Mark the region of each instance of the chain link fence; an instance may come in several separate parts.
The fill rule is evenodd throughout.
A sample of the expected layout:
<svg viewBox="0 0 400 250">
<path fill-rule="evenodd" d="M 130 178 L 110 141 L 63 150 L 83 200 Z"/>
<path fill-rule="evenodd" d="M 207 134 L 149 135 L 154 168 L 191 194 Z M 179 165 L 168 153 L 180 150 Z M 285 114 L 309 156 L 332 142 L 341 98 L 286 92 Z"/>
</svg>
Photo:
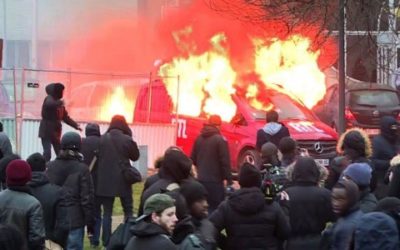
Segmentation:
<svg viewBox="0 0 400 250">
<path fill-rule="evenodd" d="M 155 77 L 151 73 L 131 74 L 122 74 L 58 70 L 34 69 L 10 69 L 0 68 L 0 120 L 4 123 L 5 131 L 13 142 L 15 148 L 19 153 L 22 133 L 22 121 L 27 120 L 41 120 L 41 106 L 46 95 L 46 86 L 51 83 L 59 82 L 65 85 L 63 101 L 70 117 L 79 122 L 109 122 L 114 114 L 124 115 L 128 123 L 161 123 L 170 124 L 175 120 L 176 110 L 161 78 Z M 179 94 L 179 77 L 171 77 L 177 81 L 175 94 Z"/>
</svg>

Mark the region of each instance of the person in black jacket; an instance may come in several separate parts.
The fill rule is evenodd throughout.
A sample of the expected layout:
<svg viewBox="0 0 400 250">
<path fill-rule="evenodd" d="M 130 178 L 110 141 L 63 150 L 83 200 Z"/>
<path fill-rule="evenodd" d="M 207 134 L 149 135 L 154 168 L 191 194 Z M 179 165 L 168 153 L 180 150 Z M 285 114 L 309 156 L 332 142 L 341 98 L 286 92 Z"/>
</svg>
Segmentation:
<svg viewBox="0 0 400 250">
<path fill-rule="evenodd" d="M 102 242 L 103 246 L 107 246 L 111 234 L 112 218 L 112 214 L 115 197 L 120 197 L 125 219 L 133 216 L 132 184 L 126 181 L 122 171 L 122 166 L 131 166 L 130 161 L 134 161 L 138 160 L 140 155 L 138 147 L 132 136 L 132 132 L 127 123 L 124 116 L 116 115 L 112 118 L 107 132 L 101 136 L 98 160 L 98 165 L 94 171 L 96 182 L 95 192 L 97 203 L 97 210 L 100 210 L 99 204 L 103 207 Z"/>
<path fill-rule="evenodd" d="M 98 124 L 94 123 L 88 123 L 85 128 L 85 133 L 86 137 L 82 139 L 81 152 L 84 158 L 83 162 L 88 166 L 93 169 L 90 169 L 94 187 L 97 185 L 96 180 L 96 176 L 95 174 L 98 163 L 97 159 L 100 145 L 100 128 Z M 96 247 L 99 245 L 99 241 L 101 225 L 101 220 L 102 222 L 100 207 L 99 198 L 95 196 L 94 199 L 94 214 L 95 222 L 94 231 L 92 237 L 90 237 L 90 242 L 91 246 Z M 96 159 L 92 166 L 91 163 L 96 155 Z"/>
<path fill-rule="evenodd" d="M 57 156 L 60 150 L 60 141 L 62 129 L 61 121 L 64 121 L 65 123 L 78 130 L 81 130 L 78 124 L 69 116 L 62 99 L 63 97 L 64 85 L 60 83 L 52 83 L 46 86 L 46 90 L 47 96 L 44 101 L 42 105 L 41 115 L 42 117 L 39 128 L 39 137 L 41 138 L 43 149 L 43 154 L 47 162 L 51 159 L 51 144 Z"/>
<path fill-rule="evenodd" d="M 200 135 L 196 139 L 191 154 L 191 158 L 197 169 L 197 178 L 199 182 L 203 184 L 209 194 L 208 196 L 209 212 L 210 213 L 215 210 L 220 203 L 224 200 L 225 193 L 224 184 L 225 179 L 229 187 L 233 184 L 231 172 L 229 151 L 227 141 L 221 134 L 219 128 L 221 124 L 221 118 L 217 115 L 212 115 L 202 129 Z"/>
<path fill-rule="evenodd" d="M 83 163 L 83 157 L 80 152 L 81 146 L 81 139 L 80 135 L 74 132 L 66 132 L 61 139 L 61 150 L 56 159 L 48 163 L 47 168 L 48 166 L 47 174 L 50 182 L 56 185 L 61 186 L 66 194 L 66 205 L 68 213 L 69 225 L 70 232 L 69 232 L 67 244 L 67 249 L 82 249 L 83 245 L 84 229 L 86 224 L 89 235 L 93 234 L 94 229 L 93 205 L 94 207 L 94 196 L 92 179 L 87 165 Z"/>
<path fill-rule="evenodd" d="M 390 160 L 399 152 L 400 148 L 398 132 L 399 128 L 399 125 L 395 118 L 390 116 L 386 116 L 381 119 L 380 124 L 380 134 L 374 137 L 372 141 L 372 151 L 373 153 L 371 159 L 375 167 L 375 171 L 377 176 L 377 187 L 375 191 L 377 198 L 381 199 L 388 195 L 387 194 L 389 188 L 384 182 L 385 176 L 390 166 Z"/>
<path fill-rule="evenodd" d="M 326 223 L 334 221 L 334 216 L 330 200 L 331 198 L 331 194 L 329 190 L 318 186 L 320 173 L 318 168 L 314 159 L 310 157 L 299 157 L 295 164 L 292 176 L 293 180 L 293 185 L 285 190 L 289 197 L 289 201 L 282 202 L 283 206 L 288 213 L 291 227 L 291 235 L 287 243 L 286 249 L 290 250 L 299 249 L 318 250 L 321 238 L 321 232 L 324 230 Z"/>
<path fill-rule="evenodd" d="M 271 110 L 267 112 L 266 117 L 266 122 L 267 122 L 263 128 L 258 130 L 257 132 L 256 143 L 256 148 L 260 151 L 263 144 L 267 142 L 271 142 L 274 143 L 278 148 L 280 140 L 284 137 L 290 136 L 290 134 L 288 128 L 278 121 L 279 117 L 278 113 L 274 110 Z"/>
<path fill-rule="evenodd" d="M 6 181 L 6 168 L 8 164 L 12 161 L 17 159 L 21 159 L 19 155 L 15 154 L 11 154 L 11 155 L 6 156 L 1 159 L 0 160 L 0 191 L 5 189 L 7 188 Z"/>
<path fill-rule="evenodd" d="M 290 233 L 290 226 L 280 206 L 275 202 L 267 202 L 259 187 L 261 186 L 261 176 L 259 170 L 249 163 L 245 163 L 240 167 L 239 182 L 241 189 L 234 192 L 228 199 L 221 203 L 217 210 L 214 211 L 209 218 L 219 232 L 225 229 L 227 239 L 226 242 L 221 241 L 220 248 L 233 250 L 238 249 L 242 250 L 249 249 L 279 249 L 280 245 L 287 239 Z"/>
<path fill-rule="evenodd" d="M 31 166 L 32 172 L 32 180 L 28 184 L 34 197 L 39 200 L 42 206 L 46 233 L 46 246 L 50 248 L 58 245 L 65 249 L 66 246 L 69 230 L 67 226 L 68 222 L 65 198 L 65 195 L 61 187 L 53 184 L 50 184 L 48 178 L 45 173 L 46 169 L 46 162 L 43 156 L 39 153 L 34 153 L 27 158 L 27 162 Z"/>
<path fill-rule="evenodd" d="M 214 226 L 207 217 L 208 217 L 208 213 L 207 192 L 202 184 L 194 180 L 190 180 L 183 183 L 180 188 L 180 192 L 184 197 L 190 213 L 191 217 L 191 221 L 194 226 L 194 234 L 200 241 L 202 246 L 207 250 L 211 250 L 216 249 L 217 245 L 216 238 L 216 230 Z M 194 238 L 189 235 L 183 242 L 181 245 L 182 249 L 186 245 L 193 246 L 195 242 Z"/>
<path fill-rule="evenodd" d="M 144 208 L 144 214 L 137 219 L 137 224 L 132 227 L 131 231 L 133 235 L 124 250 L 149 249 L 155 249 L 172 250 L 177 249 L 176 245 L 172 242 L 170 238 L 177 222 L 176 211 L 174 203 L 175 201 L 169 195 L 163 194 L 154 194 L 145 201 Z"/>
</svg>

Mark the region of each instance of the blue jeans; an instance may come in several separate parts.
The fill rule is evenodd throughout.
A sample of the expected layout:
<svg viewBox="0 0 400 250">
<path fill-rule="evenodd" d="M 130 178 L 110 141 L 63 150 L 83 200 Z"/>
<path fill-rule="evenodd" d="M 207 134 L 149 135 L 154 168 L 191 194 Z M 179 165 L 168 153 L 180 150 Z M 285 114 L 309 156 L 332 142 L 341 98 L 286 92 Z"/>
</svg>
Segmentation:
<svg viewBox="0 0 400 250">
<path fill-rule="evenodd" d="M 74 229 L 69 232 L 66 250 L 83 250 L 84 236 L 84 227 L 82 228 Z"/>
<path fill-rule="evenodd" d="M 96 237 L 95 237 L 97 229 L 100 228 L 101 216 L 101 206 L 103 207 L 102 226 L 102 242 L 103 246 L 107 246 L 111 235 L 112 227 L 112 213 L 113 209 L 114 197 L 113 197 L 96 196 L 95 212 L 96 216 L 99 220 L 97 224 L 97 221 L 95 227 L 95 234 L 93 237 L 93 243 L 96 243 Z M 97 236 L 97 243 L 99 240 L 99 233 L 100 235 L 99 230 Z"/>
</svg>

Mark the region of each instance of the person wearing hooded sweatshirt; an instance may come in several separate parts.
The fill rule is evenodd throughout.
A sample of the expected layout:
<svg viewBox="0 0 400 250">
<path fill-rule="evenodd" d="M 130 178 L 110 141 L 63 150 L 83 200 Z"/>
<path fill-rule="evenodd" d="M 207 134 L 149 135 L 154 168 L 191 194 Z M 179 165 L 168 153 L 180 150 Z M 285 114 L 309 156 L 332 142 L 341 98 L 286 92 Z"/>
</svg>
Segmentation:
<svg viewBox="0 0 400 250">
<path fill-rule="evenodd" d="M 329 242 L 323 242 L 329 246 L 328 249 L 335 250 L 346 250 L 351 249 L 351 245 L 353 238 L 353 234 L 357 224 L 363 214 L 359 207 L 359 193 L 357 185 L 352 180 L 340 179 L 332 189 L 331 200 L 333 211 L 338 217 L 336 223 L 327 228 L 323 233 L 323 237 Z"/>
<path fill-rule="evenodd" d="M 190 219 L 184 197 L 179 193 L 180 186 L 184 181 L 192 178 L 191 175 L 192 161 L 186 156 L 182 150 L 176 147 L 170 147 L 165 152 L 159 174 L 160 179 L 153 184 L 142 193 L 139 207 L 138 216 L 142 215 L 144 212 L 143 208 L 146 200 L 151 196 L 155 194 L 162 193 L 168 194 L 170 196 L 175 200 L 176 212 L 178 222 L 174 230 L 172 239 L 175 244 L 179 244 L 184 240 L 186 236 L 193 232 L 194 229 Z"/>
<path fill-rule="evenodd" d="M 392 250 L 398 250 L 400 245 L 398 228 L 394 219 L 384 213 L 380 212 L 373 212 L 362 215 L 357 223 L 354 235 L 354 250 L 375 250 L 379 249 Z"/>
<path fill-rule="evenodd" d="M 372 141 L 372 147 L 373 153 L 371 159 L 374 165 L 377 178 L 377 187 L 375 193 L 378 199 L 384 198 L 387 194 L 389 188 L 384 182 L 385 176 L 390 166 L 390 162 L 393 157 L 399 152 L 400 148 L 398 132 L 399 128 L 399 124 L 395 118 L 391 116 L 385 116 L 381 118 L 380 125 L 380 134 L 374 137 Z"/>
<path fill-rule="evenodd" d="M 60 141 L 62 130 L 62 126 L 61 121 L 62 121 L 74 128 L 78 130 L 81 130 L 78 124 L 69 116 L 67 111 L 65 108 L 63 100 L 64 85 L 60 83 L 52 83 L 46 86 L 46 91 L 47 95 L 42 105 L 41 113 L 42 119 L 39 126 L 39 137 L 41 138 L 43 149 L 43 154 L 47 163 L 51 158 L 51 144 L 57 156 L 60 150 Z"/>
<path fill-rule="evenodd" d="M 83 161 L 87 166 L 93 167 L 90 169 L 93 182 L 95 188 L 97 186 L 96 177 L 95 173 L 96 171 L 98 161 L 96 159 L 93 166 L 91 166 L 92 161 L 96 155 L 98 158 L 98 154 L 100 145 L 100 128 L 98 124 L 94 123 L 88 123 L 85 128 L 85 133 L 86 137 L 82 139 L 81 152 L 84 158 Z M 95 195 L 94 200 L 94 213 L 95 223 L 94 232 L 91 238 L 90 237 L 90 242 L 91 246 L 95 247 L 99 245 L 99 241 L 101 225 L 101 221 L 102 221 L 99 200 Z"/>
<path fill-rule="evenodd" d="M 271 142 L 274 143 L 278 148 L 281 138 L 290 136 L 290 134 L 288 128 L 283 125 L 282 123 L 278 122 L 279 117 L 278 113 L 274 110 L 272 110 L 267 112 L 266 117 L 266 122 L 267 122 L 263 128 L 258 130 L 257 132 L 256 141 L 256 149 L 261 150 L 262 145 L 267 142 Z"/>
<path fill-rule="evenodd" d="M 338 154 L 343 155 L 345 158 L 342 163 L 347 166 L 352 163 L 366 163 L 371 166 L 372 171 L 372 175 L 370 184 L 370 188 L 371 192 L 374 192 L 377 185 L 377 178 L 374 163 L 369 159 L 372 154 L 372 150 L 371 141 L 365 131 L 359 128 L 351 128 L 341 135 L 338 142 L 336 147 Z M 339 179 L 342 173 L 335 173 Z M 346 168 L 342 166 L 341 170 L 343 171 Z M 332 175 L 332 172 L 328 173 Z"/>
<path fill-rule="evenodd" d="M 46 246 L 50 249 L 61 249 L 66 247 L 69 230 L 68 226 L 68 215 L 66 207 L 65 195 L 61 187 L 50 183 L 45 171 L 46 171 L 46 162 L 43 156 L 39 153 L 34 153 L 27 158 L 27 162 L 31 166 L 32 172 L 32 180 L 28 184 L 31 190 L 32 195 L 41 203 L 43 209 L 44 221 L 46 233 Z"/>
<path fill-rule="evenodd" d="M 55 160 L 51 161 L 47 164 L 47 173 L 50 183 L 61 186 L 66 194 L 65 198 L 68 217 L 68 225 L 69 231 L 67 243 L 67 249 L 83 250 L 84 232 L 85 225 L 90 236 L 94 232 L 94 218 L 93 214 L 94 198 L 94 189 L 91 176 L 87 165 L 83 163 L 83 157 L 80 152 L 81 146 L 81 138 L 79 134 L 75 132 L 66 132 L 61 139 L 61 149 L 59 154 Z"/>
<path fill-rule="evenodd" d="M 224 179 L 228 187 L 233 184 L 231 172 L 230 159 L 228 145 L 226 139 L 221 134 L 219 128 L 221 124 L 221 118 L 217 115 L 211 115 L 208 120 L 208 124 L 205 124 L 200 133 L 202 133 L 196 139 L 191 154 L 191 158 L 197 170 L 198 175 L 197 176 L 198 181 L 205 187 L 209 195 L 208 194 L 209 213 L 215 210 L 219 204 L 225 199 Z"/>
<path fill-rule="evenodd" d="M 287 212 L 289 217 L 291 228 L 291 234 L 286 245 L 286 249 L 290 250 L 301 249 L 315 250 L 319 249 L 321 234 L 325 227 L 326 223 L 334 221 L 334 217 L 330 200 L 331 193 L 327 189 L 318 186 L 320 172 L 314 159 L 310 157 L 299 157 L 295 164 L 292 176 L 293 182 L 291 186 L 285 190 L 289 197 L 289 202 L 282 202 L 282 205 Z"/>
<path fill-rule="evenodd" d="M 209 218 L 216 228 L 218 233 L 225 229 L 226 235 L 226 240 L 220 242 L 220 248 L 233 250 L 260 249 L 280 249 L 281 244 L 289 237 L 290 231 L 289 223 L 284 214 L 280 206 L 275 202 L 267 202 L 260 188 L 261 184 L 261 176 L 259 170 L 254 166 L 248 163 L 244 163 L 240 168 L 239 179 L 240 189 L 231 194 L 227 200 L 223 201 L 217 209 L 213 212 Z"/>
<path fill-rule="evenodd" d="M 284 137 L 280 140 L 278 148 L 282 155 L 281 160 L 281 165 L 282 167 L 286 167 L 290 165 L 294 162 L 296 161 L 297 157 L 299 157 L 299 152 L 298 148 L 297 141 L 290 137 Z"/>
<path fill-rule="evenodd" d="M 15 226 L 19 230 L 23 237 L 24 241 L 24 249 L 35 250 L 41 250 L 44 248 L 45 234 L 45 229 L 43 217 L 43 211 L 40 202 L 35 197 L 31 195 L 30 190 L 27 184 L 31 179 L 32 175 L 31 168 L 27 162 L 23 160 L 17 159 L 12 161 L 7 165 L 6 172 L 6 180 L 8 188 L 0 192 L 0 224 L 6 224 Z"/>
<path fill-rule="evenodd" d="M 359 206 L 360 204 L 360 210 L 365 213 L 372 212 L 375 208 L 378 202 L 374 194 L 370 192 L 369 188 L 372 175 L 372 169 L 368 164 L 364 163 L 353 163 L 349 165 L 343 172 L 343 177 L 351 180 L 356 183 L 359 189 L 360 197 Z"/>
<path fill-rule="evenodd" d="M 94 172 L 96 182 L 95 193 L 97 200 L 97 210 L 100 210 L 99 205 L 103 207 L 103 220 L 102 229 L 103 227 L 102 242 L 103 246 L 107 246 L 111 234 L 112 218 L 112 214 L 115 197 L 120 197 L 124 213 L 125 220 L 133 216 L 132 184 L 128 183 L 125 179 L 121 170 L 121 163 L 131 166 L 130 161 L 135 161 L 139 159 L 140 154 L 137 144 L 132 137 L 132 132 L 127 123 L 124 116 L 116 115 L 112 118 L 107 132 L 101 136 L 98 160 L 98 164 Z"/>
</svg>

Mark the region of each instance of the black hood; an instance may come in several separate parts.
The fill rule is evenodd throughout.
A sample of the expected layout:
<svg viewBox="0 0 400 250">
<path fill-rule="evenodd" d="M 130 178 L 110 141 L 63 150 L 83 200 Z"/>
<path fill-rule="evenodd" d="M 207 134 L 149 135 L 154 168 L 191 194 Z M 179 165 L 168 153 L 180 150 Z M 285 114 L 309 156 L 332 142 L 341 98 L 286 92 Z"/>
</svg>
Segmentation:
<svg viewBox="0 0 400 250">
<path fill-rule="evenodd" d="M 132 227 L 131 230 L 132 234 L 138 237 L 145 237 L 154 236 L 162 234 L 168 235 L 168 233 L 160 226 L 154 223 L 150 223 L 145 221 L 142 221 Z"/>
<path fill-rule="evenodd" d="M 111 131 L 112 129 L 116 129 L 120 130 L 125 134 L 129 136 L 132 136 L 132 132 L 127 123 L 124 116 L 118 115 L 114 115 L 116 116 L 113 116 L 108 129 L 107 132 Z"/>
<path fill-rule="evenodd" d="M 294 166 L 294 168 L 292 176 L 293 182 L 297 184 L 305 183 L 312 184 L 317 184 L 320 176 L 320 173 L 315 161 L 312 157 L 299 157 L 296 162 Z"/>
<path fill-rule="evenodd" d="M 179 183 L 183 180 L 188 178 L 190 175 L 192 164 L 192 160 L 188 157 L 180 150 L 170 150 L 165 153 L 162 163 L 161 162 L 162 166 L 160 170 L 162 170 L 160 173 L 162 178 L 166 178 Z"/>
<path fill-rule="evenodd" d="M 63 95 L 64 88 L 65 88 L 63 84 L 59 83 L 52 83 L 48 85 L 47 85 L 45 89 L 47 94 L 51 96 L 55 99 L 57 100 L 62 99 Z"/>
<path fill-rule="evenodd" d="M 48 178 L 44 172 L 32 172 L 32 178 L 30 182 L 28 182 L 28 186 L 33 187 L 37 187 L 42 186 L 50 182 Z"/>
<path fill-rule="evenodd" d="M 4 183 L 6 182 L 6 168 L 8 164 L 12 161 L 16 159 L 21 159 L 19 155 L 13 154 L 6 156 L 2 158 L 1 157 L 0 164 L 0 181 Z"/>
<path fill-rule="evenodd" d="M 220 132 L 218 128 L 212 125 L 205 124 L 201 131 L 201 136 L 206 138 L 212 136 L 216 134 L 220 134 Z"/>
<path fill-rule="evenodd" d="M 395 129 L 391 129 L 391 128 L 393 125 L 397 127 L 398 124 L 395 118 L 391 116 L 385 116 L 381 119 L 380 124 L 380 128 L 381 132 L 380 132 L 383 137 L 392 143 L 395 143 L 397 138 L 397 130 Z"/>
<path fill-rule="evenodd" d="M 85 135 L 88 136 L 99 136 L 100 138 L 100 128 L 98 124 L 92 123 L 88 123 L 86 126 L 85 131 Z"/>
<path fill-rule="evenodd" d="M 253 214 L 263 209 L 266 202 L 263 194 L 260 189 L 261 188 L 256 187 L 253 187 L 249 188 L 243 188 L 233 193 L 229 198 L 228 203 L 231 207 L 233 209 L 240 213 L 245 214 Z"/>
</svg>

